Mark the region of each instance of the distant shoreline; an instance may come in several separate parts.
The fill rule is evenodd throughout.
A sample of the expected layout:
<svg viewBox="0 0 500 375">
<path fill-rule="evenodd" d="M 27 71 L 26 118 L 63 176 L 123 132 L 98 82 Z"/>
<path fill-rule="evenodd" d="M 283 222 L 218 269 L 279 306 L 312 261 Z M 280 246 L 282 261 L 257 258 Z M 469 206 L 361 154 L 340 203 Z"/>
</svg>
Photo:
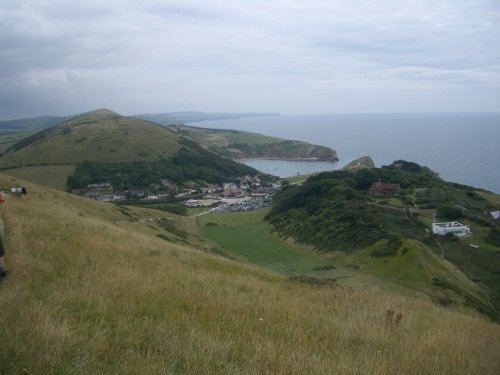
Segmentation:
<svg viewBox="0 0 500 375">
<path fill-rule="evenodd" d="M 265 160 L 282 161 L 286 161 L 309 162 L 319 162 L 317 161 L 325 162 L 338 163 L 340 159 L 336 158 L 335 159 L 315 158 L 284 158 L 262 157 L 255 157 L 253 158 L 248 158 L 234 159 L 235 161 L 240 162 L 248 161 L 253 160 Z"/>
</svg>

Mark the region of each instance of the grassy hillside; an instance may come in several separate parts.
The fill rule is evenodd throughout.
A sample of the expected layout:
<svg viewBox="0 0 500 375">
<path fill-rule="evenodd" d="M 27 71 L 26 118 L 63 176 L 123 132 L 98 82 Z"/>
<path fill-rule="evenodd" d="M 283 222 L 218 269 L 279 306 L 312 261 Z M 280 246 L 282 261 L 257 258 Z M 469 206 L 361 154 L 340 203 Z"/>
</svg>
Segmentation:
<svg viewBox="0 0 500 375">
<path fill-rule="evenodd" d="M 223 155 L 234 159 L 257 158 L 298 159 L 313 159 L 333 161 L 338 161 L 336 151 L 324 146 L 313 145 L 305 142 L 289 140 L 248 132 L 231 130 L 199 128 L 190 126 L 177 125 L 168 127 L 178 133 L 192 139 L 198 142 L 208 149 Z"/>
<path fill-rule="evenodd" d="M 9 277 L 0 284 L 0 374 L 36 373 L 62 373 L 66 374 L 117 373 L 215 374 L 236 373 L 310 374 L 353 373 L 391 374 L 412 373 L 468 374 L 472 373 L 495 374 L 500 370 L 500 327 L 477 316 L 466 315 L 436 306 L 425 299 L 359 289 L 336 287 L 315 287 L 291 281 L 263 270 L 195 250 L 190 247 L 164 240 L 151 234 L 160 230 L 155 222 L 131 220 L 157 216 L 157 212 L 132 208 L 124 213 L 112 205 L 94 202 L 6 177 L 0 176 L 0 187 L 5 190 L 14 183 L 26 184 L 29 194 L 21 197 L 9 196 L 0 209 L 4 223 Z"/>
<path fill-rule="evenodd" d="M 216 244 L 218 251 L 229 256 L 243 261 L 261 265 L 287 275 L 306 274 L 318 272 L 330 268 L 331 263 L 327 260 L 312 252 L 298 247 L 284 241 L 273 234 L 271 225 L 263 220 L 268 209 L 261 209 L 252 211 L 237 213 L 212 214 L 202 215 L 197 218 L 202 234 Z"/>
<path fill-rule="evenodd" d="M 436 301 L 445 305 L 462 304 L 472 307 L 495 319 L 500 319 L 500 248 L 492 239 L 498 225 L 483 215 L 484 210 L 494 205 L 487 197 L 495 195 L 478 192 L 474 188 L 445 182 L 428 169 L 406 161 L 398 161 L 387 167 L 356 172 L 338 171 L 319 174 L 311 177 L 303 185 L 287 187 L 276 199 L 270 212 L 268 218 L 278 232 L 331 254 L 331 258 L 359 269 L 365 270 L 379 277 L 428 294 Z M 464 239 L 431 235 L 431 224 L 434 216 L 443 221 L 458 220 L 472 227 L 473 237 Z M 401 184 L 401 191 L 396 194 L 371 197 L 366 194 L 371 184 L 380 181 Z"/>
<path fill-rule="evenodd" d="M 15 143 L 0 157 L 0 168 L 12 170 L 11 174 L 36 182 L 45 182 L 50 175 L 42 175 L 48 170 L 54 172 L 54 166 L 59 166 L 53 180 L 49 180 L 47 186 L 60 187 L 62 179 L 66 177 L 65 186 L 74 189 L 84 188 L 91 183 L 111 182 L 116 190 L 140 188 L 162 189 L 161 179 L 169 179 L 177 183 L 183 183 L 188 181 L 213 182 L 221 183 L 246 174 L 257 175 L 256 170 L 204 149 L 194 141 L 184 138 L 164 127 L 146 121 L 122 116 L 107 110 L 98 110 L 75 117 L 54 127 L 45 129 Z M 69 166 L 63 169 L 61 165 Z M 77 167 L 70 171 L 73 165 Z M 67 175 L 63 172 L 72 172 Z"/>
<path fill-rule="evenodd" d="M 54 127 L 43 130 L 16 143 L 0 157 L 0 168 L 50 164 L 75 164 L 84 160 L 104 162 L 120 162 L 140 160 L 149 161 L 172 156 L 179 148 L 179 136 L 164 127 L 143 121 L 105 112 L 90 112 L 90 113 L 75 117 Z"/>
</svg>

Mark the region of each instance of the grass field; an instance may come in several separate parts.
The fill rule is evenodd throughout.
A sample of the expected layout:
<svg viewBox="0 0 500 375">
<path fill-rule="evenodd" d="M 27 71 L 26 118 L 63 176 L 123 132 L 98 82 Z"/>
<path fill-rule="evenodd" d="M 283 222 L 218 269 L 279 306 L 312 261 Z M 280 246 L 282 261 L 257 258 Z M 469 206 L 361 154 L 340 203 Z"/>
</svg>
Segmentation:
<svg viewBox="0 0 500 375">
<path fill-rule="evenodd" d="M 425 299 L 361 288 L 321 287 L 294 282 L 258 267 L 247 265 L 155 237 L 157 223 L 130 220 L 162 213 L 134 207 L 121 210 L 114 205 L 91 201 L 22 181 L 17 181 L 28 188 L 28 196 L 14 197 L 9 195 L 0 210 L 5 226 L 6 261 L 10 276 L 0 284 L 0 374 L 350 374 L 498 374 L 500 370 L 500 327 L 478 316 L 468 315 L 436 306 Z M 10 177 L 0 176 L 0 189 L 7 189 L 12 182 Z"/>
<path fill-rule="evenodd" d="M 330 262 L 313 252 L 288 243 L 271 232 L 272 226 L 263 219 L 269 209 L 261 209 L 247 212 L 203 215 L 197 218 L 203 235 L 218 245 L 222 252 L 238 259 L 265 266 L 282 273 L 289 274 L 302 273 L 314 273 L 314 271 L 322 271 L 331 266 Z"/>
<path fill-rule="evenodd" d="M 371 281 L 378 289 L 393 290 L 408 293 L 404 288 L 426 294 L 439 303 L 476 309 L 490 316 L 496 316 L 496 312 L 488 299 L 488 289 L 484 289 L 472 282 L 453 266 L 422 243 L 415 240 L 404 240 L 393 255 L 376 257 L 372 254 L 377 251 L 383 251 L 388 247 L 384 241 L 356 253 L 337 252 L 321 254 L 280 238 L 273 233 L 271 225 L 263 219 L 269 209 L 261 209 L 256 211 L 221 214 L 204 214 L 197 219 L 202 236 L 215 243 L 217 251 L 236 259 L 260 265 L 288 276 L 303 275 L 336 280 L 343 285 L 359 285 Z M 483 278 L 491 288 L 491 278 Z"/>
</svg>

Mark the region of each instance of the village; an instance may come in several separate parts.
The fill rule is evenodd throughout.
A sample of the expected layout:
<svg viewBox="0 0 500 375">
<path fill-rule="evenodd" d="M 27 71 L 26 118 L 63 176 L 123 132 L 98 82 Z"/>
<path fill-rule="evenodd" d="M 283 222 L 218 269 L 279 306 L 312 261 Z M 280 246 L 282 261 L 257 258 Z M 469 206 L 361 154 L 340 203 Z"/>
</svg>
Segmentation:
<svg viewBox="0 0 500 375">
<path fill-rule="evenodd" d="M 268 206 L 272 200 L 272 196 L 281 189 L 281 184 L 278 180 L 268 183 L 262 183 L 258 176 L 245 175 L 230 182 L 226 182 L 221 185 L 214 184 L 202 186 L 189 186 L 180 187 L 168 179 L 161 180 L 163 189 L 155 191 L 139 190 L 115 191 L 111 183 L 106 182 L 89 184 L 83 195 L 87 198 L 107 202 L 115 202 L 136 200 L 141 201 L 147 200 L 152 201 L 174 200 L 189 207 L 213 207 L 211 212 L 230 212 L 251 210 Z"/>
</svg>

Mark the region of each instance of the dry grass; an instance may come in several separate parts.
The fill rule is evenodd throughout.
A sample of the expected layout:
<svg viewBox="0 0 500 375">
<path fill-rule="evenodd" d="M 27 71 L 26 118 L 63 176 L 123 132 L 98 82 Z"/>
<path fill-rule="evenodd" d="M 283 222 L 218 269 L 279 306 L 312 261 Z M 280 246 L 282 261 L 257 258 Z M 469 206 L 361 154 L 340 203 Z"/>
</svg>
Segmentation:
<svg viewBox="0 0 500 375">
<path fill-rule="evenodd" d="M 258 268 L 244 265 L 167 242 L 113 223 L 120 216 L 112 207 L 27 184 L 30 194 L 22 197 L 9 197 L 0 210 L 6 226 L 7 265 L 12 274 L 0 286 L 0 374 L 95 374 L 102 373 L 125 374 L 334 374 L 496 374 L 500 372 L 500 327 L 479 317 L 439 308 L 424 299 L 370 290 L 341 287 L 315 287 L 291 281 Z M 399 323 L 386 317 L 387 308 L 403 315 Z M 0 187 L 4 188 L 11 182 L 0 176 Z"/>
</svg>

